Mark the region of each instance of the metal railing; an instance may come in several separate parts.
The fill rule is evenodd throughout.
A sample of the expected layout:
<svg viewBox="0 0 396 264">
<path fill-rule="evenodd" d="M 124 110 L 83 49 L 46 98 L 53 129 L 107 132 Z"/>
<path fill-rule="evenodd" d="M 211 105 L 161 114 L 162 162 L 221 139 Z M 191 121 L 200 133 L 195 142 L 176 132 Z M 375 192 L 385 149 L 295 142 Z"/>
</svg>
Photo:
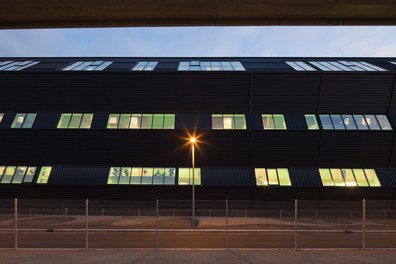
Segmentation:
<svg viewBox="0 0 396 264">
<path fill-rule="evenodd" d="M 283 201 L 197 201 L 195 206 L 196 226 L 192 226 L 192 214 L 191 201 L 162 200 L 150 201 L 96 200 L 54 200 L 20 199 L 0 199 L 0 248 L 137 248 L 222 248 L 226 249 L 235 248 L 287 248 L 296 250 L 310 248 L 396 248 L 396 201 L 363 200 L 359 201 L 321 201 L 305 200 Z"/>
</svg>

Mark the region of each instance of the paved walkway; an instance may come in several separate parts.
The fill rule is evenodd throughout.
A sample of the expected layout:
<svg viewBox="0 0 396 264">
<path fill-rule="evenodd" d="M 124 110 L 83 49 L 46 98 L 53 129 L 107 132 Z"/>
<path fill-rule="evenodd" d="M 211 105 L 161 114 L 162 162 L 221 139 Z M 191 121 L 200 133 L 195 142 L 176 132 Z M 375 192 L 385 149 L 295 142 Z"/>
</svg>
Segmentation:
<svg viewBox="0 0 396 264">
<path fill-rule="evenodd" d="M 219 250 L 163 250 L 157 251 L 135 250 L 62 250 L 20 250 L 16 251 L 10 250 L 2 250 L 0 253 L 0 264 L 19 263 L 39 264 L 54 263 L 58 264 L 67 263 L 93 263 L 98 264 L 103 263 L 143 263 L 156 263 L 160 264 L 169 263 L 184 263 L 182 264 L 209 263 L 218 264 L 225 263 L 229 264 L 244 263 L 288 263 L 315 264 L 319 263 L 323 264 L 346 263 L 371 263 L 392 264 L 396 263 L 396 250 L 354 251 L 330 251 L 322 250 L 312 251 L 266 250 L 261 251 L 253 250 L 235 250 L 231 251 Z"/>
</svg>

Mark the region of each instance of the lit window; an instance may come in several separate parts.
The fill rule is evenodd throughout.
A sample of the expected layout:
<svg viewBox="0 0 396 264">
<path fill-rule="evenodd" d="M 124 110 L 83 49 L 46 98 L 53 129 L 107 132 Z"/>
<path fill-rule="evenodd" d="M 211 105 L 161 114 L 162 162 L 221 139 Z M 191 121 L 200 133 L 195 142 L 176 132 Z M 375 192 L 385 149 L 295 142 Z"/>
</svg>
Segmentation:
<svg viewBox="0 0 396 264">
<path fill-rule="evenodd" d="M 315 66 L 324 71 L 387 71 L 384 69 L 369 63 L 361 61 L 310 61 L 311 64 Z"/>
<path fill-rule="evenodd" d="M 319 129 L 319 125 L 317 121 L 316 116 L 315 114 L 307 114 L 303 115 L 305 116 L 305 121 L 306 119 L 307 126 L 309 130 L 317 130 Z"/>
<path fill-rule="evenodd" d="M 111 61 L 78 61 L 62 69 L 64 71 L 101 71 L 108 67 L 108 66 L 114 62 Z"/>
<path fill-rule="evenodd" d="M 107 128 L 110 129 L 175 129 L 175 114 L 110 114 L 108 120 Z"/>
<path fill-rule="evenodd" d="M 193 172 L 192 168 L 179 168 L 178 173 L 178 185 L 192 185 L 193 183 Z M 201 185 L 201 169 L 199 168 L 194 168 L 194 185 Z"/>
<path fill-rule="evenodd" d="M 60 128 L 65 129 L 63 128 L 72 129 L 89 129 L 91 126 L 93 115 L 92 113 L 62 113 L 58 123 L 57 128 Z"/>
<path fill-rule="evenodd" d="M 158 63 L 158 61 L 139 61 L 132 69 L 132 71 L 153 71 Z"/>
<path fill-rule="evenodd" d="M 40 62 L 38 61 L 4 61 L 0 62 L 0 71 L 20 71 L 27 68 L 37 64 Z"/>
<path fill-rule="evenodd" d="M 285 121 L 284 116 L 283 114 L 262 114 L 262 118 L 263 126 L 264 130 L 285 130 L 287 129 Z"/>
<path fill-rule="evenodd" d="M 152 185 L 175 185 L 175 174 L 176 168 L 171 168 L 133 167 L 111 167 L 109 170 L 107 184 L 122 184 L 143 185 L 147 184 Z"/>
<path fill-rule="evenodd" d="M 256 185 L 259 186 L 266 186 L 270 185 L 281 186 L 291 186 L 290 175 L 289 177 L 288 169 L 284 168 L 255 168 Z"/>
<path fill-rule="evenodd" d="M 17 113 L 15 117 L 11 126 L 11 128 L 32 128 L 34 122 L 37 115 L 36 113 Z"/>
<path fill-rule="evenodd" d="M 245 69 L 242 64 L 241 62 L 237 61 L 180 61 L 178 70 L 181 71 L 245 71 Z"/>
<path fill-rule="evenodd" d="M 323 186 L 340 186 L 353 187 L 357 186 L 362 187 L 380 187 L 381 185 L 374 169 L 352 169 L 346 168 L 338 169 L 334 169 L 320 168 L 319 171 Z"/>
<path fill-rule="evenodd" d="M 386 115 L 364 115 L 356 114 L 358 115 L 342 114 L 343 115 L 336 114 L 328 115 L 322 114 L 324 115 L 320 115 L 319 114 L 323 129 L 328 130 L 392 130 L 391 126 Z"/>
<path fill-rule="evenodd" d="M 0 113 L 0 124 L 2 120 L 3 119 L 4 113 Z"/>
<path fill-rule="evenodd" d="M 246 129 L 246 124 L 245 115 L 243 114 L 212 114 L 212 129 Z"/>
<path fill-rule="evenodd" d="M 42 166 L 38 177 L 36 183 L 39 184 L 47 184 L 49 178 L 51 173 L 52 167 L 50 166 L 44 166 L 43 168 Z"/>
<path fill-rule="evenodd" d="M 306 63 L 301 61 L 286 61 L 287 64 L 293 68 L 298 71 L 315 71 L 317 70 Z"/>
<path fill-rule="evenodd" d="M 37 167 L 19 166 L 0 166 L 0 183 L 11 183 L 15 184 L 28 183 L 32 183 L 34 177 L 36 172 Z"/>
</svg>

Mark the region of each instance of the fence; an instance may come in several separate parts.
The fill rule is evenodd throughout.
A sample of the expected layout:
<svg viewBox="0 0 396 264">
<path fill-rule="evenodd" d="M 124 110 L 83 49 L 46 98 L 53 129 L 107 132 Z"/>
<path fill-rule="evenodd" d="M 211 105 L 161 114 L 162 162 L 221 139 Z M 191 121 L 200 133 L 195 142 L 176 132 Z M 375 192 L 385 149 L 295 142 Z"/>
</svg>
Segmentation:
<svg viewBox="0 0 396 264">
<path fill-rule="evenodd" d="M 396 201 L 363 200 L 359 201 L 314 201 L 310 200 L 278 201 L 195 201 L 196 219 L 192 221 L 192 201 L 174 201 L 166 200 L 148 201 L 92 200 L 49 200 L 27 199 L 0 199 L 0 248 L 152 248 L 156 249 L 173 248 L 256 248 L 285 248 L 294 249 L 319 248 L 396 248 Z"/>
</svg>

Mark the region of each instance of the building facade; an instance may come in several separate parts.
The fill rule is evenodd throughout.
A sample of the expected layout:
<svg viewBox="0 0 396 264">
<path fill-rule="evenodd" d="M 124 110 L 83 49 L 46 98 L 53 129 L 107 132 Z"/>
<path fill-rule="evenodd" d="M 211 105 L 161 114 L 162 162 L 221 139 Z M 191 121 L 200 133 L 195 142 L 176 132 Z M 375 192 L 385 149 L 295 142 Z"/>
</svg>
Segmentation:
<svg viewBox="0 0 396 264">
<path fill-rule="evenodd" d="M 193 134 L 199 137 L 195 158 L 195 178 L 197 199 L 284 200 L 297 199 L 335 199 L 342 200 L 373 199 L 396 200 L 396 93 L 396 58 L 0 58 L 0 154 L 0 197 L 73 198 L 113 199 L 124 198 L 140 200 L 167 199 L 190 199 L 192 182 L 191 155 L 188 137 Z"/>
</svg>

